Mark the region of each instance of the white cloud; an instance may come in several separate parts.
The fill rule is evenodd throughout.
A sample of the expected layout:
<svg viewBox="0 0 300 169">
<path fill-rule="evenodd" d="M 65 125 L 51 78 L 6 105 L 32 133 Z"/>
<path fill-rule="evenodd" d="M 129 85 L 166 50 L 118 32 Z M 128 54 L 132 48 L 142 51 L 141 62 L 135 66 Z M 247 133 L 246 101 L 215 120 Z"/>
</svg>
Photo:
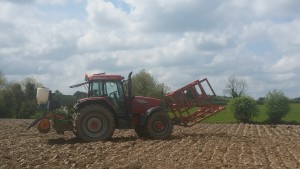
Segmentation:
<svg viewBox="0 0 300 169">
<path fill-rule="evenodd" d="M 281 73 L 286 73 L 290 75 L 285 77 L 286 78 L 290 78 L 294 77 L 295 74 L 291 72 L 295 72 L 300 73 L 300 67 L 299 65 L 300 55 L 296 55 L 294 56 L 285 56 L 278 60 L 270 69 L 272 72 Z M 283 74 L 279 74 L 280 76 Z M 291 76 L 292 75 L 294 76 Z"/>
<path fill-rule="evenodd" d="M 61 0 L 49 1 L 39 0 L 23 1 L 0 1 L 0 39 L 0 68 L 10 79 L 21 78 L 32 75 L 40 79 L 45 85 L 69 94 L 73 91 L 66 88 L 70 85 L 81 81 L 84 73 L 97 73 L 102 72 L 119 73 L 125 76 L 131 71 L 137 72 L 142 69 L 146 69 L 159 80 L 175 89 L 195 79 L 208 77 L 218 94 L 222 95 L 227 77 L 231 75 L 246 79 L 250 86 L 247 92 L 254 97 L 264 96 L 265 93 L 275 88 L 282 90 L 287 93 L 289 97 L 299 97 L 300 93 L 295 86 L 300 83 L 296 75 L 300 73 L 298 64 L 300 39 L 299 2 L 295 0 L 284 1 L 278 0 L 270 2 L 258 0 L 250 1 L 235 0 L 231 1 L 218 1 L 177 0 L 173 1 L 161 0 L 127 0 L 122 1 L 99 0 L 77 1 Z M 289 85 L 284 85 L 287 80 Z"/>
<path fill-rule="evenodd" d="M 108 31 L 112 29 L 122 29 L 127 26 L 126 23 L 126 13 L 121 10 L 117 8 L 111 3 L 103 1 L 92 0 L 88 0 L 88 3 L 86 9 L 88 16 L 88 18 L 87 18 L 90 23 L 90 25 L 104 31 Z"/>
</svg>

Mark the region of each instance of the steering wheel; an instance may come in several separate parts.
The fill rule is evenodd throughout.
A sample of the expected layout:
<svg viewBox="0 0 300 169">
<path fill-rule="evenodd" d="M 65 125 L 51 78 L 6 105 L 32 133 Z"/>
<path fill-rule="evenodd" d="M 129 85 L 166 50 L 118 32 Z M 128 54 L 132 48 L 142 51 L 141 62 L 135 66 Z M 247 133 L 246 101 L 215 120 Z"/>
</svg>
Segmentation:
<svg viewBox="0 0 300 169">
<path fill-rule="evenodd" d="M 117 100 L 118 99 L 117 94 L 119 92 L 115 91 L 111 93 L 110 92 L 109 97 L 115 100 Z"/>
</svg>

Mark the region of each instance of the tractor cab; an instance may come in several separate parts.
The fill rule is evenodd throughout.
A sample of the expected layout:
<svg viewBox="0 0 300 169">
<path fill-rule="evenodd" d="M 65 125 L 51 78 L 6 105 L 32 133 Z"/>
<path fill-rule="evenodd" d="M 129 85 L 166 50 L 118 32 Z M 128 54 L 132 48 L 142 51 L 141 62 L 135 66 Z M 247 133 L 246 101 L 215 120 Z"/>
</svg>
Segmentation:
<svg viewBox="0 0 300 169">
<path fill-rule="evenodd" d="M 85 78 L 88 83 L 88 97 L 108 97 L 113 100 L 122 99 L 124 96 L 123 89 L 123 85 L 122 85 L 124 77 L 123 77 L 119 75 L 108 75 L 101 73 L 103 74 L 94 74 L 91 76 L 85 75 Z"/>
<path fill-rule="evenodd" d="M 88 104 L 99 104 L 104 105 L 112 111 L 118 116 L 126 116 L 128 113 L 128 108 L 127 104 L 129 101 L 129 95 L 124 92 L 132 89 L 125 88 L 125 83 L 127 84 L 128 82 L 124 80 L 124 77 L 120 75 L 113 75 L 102 73 L 94 74 L 90 76 L 85 75 L 85 83 L 77 84 L 69 87 L 72 88 L 78 87 L 84 85 L 87 90 L 87 97 L 78 100 L 74 108 L 78 110 L 84 107 Z M 131 76 L 131 72 L 128 78 L 130 82 Z"/>
<path fill-rule="evenodd" d="M 123 77 L 119 75 L 108 75 L 101 73 L 103 74 L 94 74 L 90 77 L 86 75 L 85 78 L 89 83 L 88 84 L 88 98 L 103 98 L 116 110 L 118 114 L 127 112 L 126 111 L 125 102 L 125 92 L 123 84 L 124 84 L 124 77 Z"/>
</svg>

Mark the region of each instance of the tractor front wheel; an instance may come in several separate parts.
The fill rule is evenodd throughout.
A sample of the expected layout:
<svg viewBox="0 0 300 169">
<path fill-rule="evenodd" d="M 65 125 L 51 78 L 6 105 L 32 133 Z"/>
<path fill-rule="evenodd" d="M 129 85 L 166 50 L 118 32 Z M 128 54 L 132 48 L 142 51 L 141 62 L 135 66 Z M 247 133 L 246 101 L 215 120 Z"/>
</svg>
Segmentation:
<svg viewBox="0 0 300 169">
<path fill-rule="evenodd" d="M 148 138 L 149 136 L 149 135 L 144 125 L 140 126 L 136 126 L 135 131 L 138 136 L 144 138 Z"/>
<path fill-rule="evenodd" d="M 115 129 L 115 120 L 112 113 L 106 108 L 102 106 L 98 105 L 89 105 L 84 108 L 75 116 L 74 123 L 75 132 L 78 137 L 85 141 L 99 141 L 106 140 L 112 136 Z"/>
<path fill-rule="evenodd" d="M 148 133 L 149 138 L 156 139 L 164 139 L 169 137 L 172 132 L 173 128 L 172 120 L 171 119 L 168 115 L 167 113 L 161 112 L 156 112 L 154 113 L 148 117 L 146 125 L 147 135 Z"/>
</svg>

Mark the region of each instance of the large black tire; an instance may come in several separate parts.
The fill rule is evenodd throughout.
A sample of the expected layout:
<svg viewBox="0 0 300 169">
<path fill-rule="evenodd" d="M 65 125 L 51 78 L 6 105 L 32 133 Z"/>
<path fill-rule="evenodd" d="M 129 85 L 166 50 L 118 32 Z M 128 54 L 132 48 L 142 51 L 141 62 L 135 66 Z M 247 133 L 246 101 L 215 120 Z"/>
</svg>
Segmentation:
<svg viewBox="0 0 300 169">
<path fill-rule="evenodd" d="M 138 136 L 144 138 L 148 138 L 149 136 L 148 132 L 147 131 L 145 126 L 144 125 L 142 126 L 136 126 L 135 131 Z"/>
<path fill-rule="evenodd" d="M 74 113 L 72 117 L 73 125 L 74 126 L 75 126 L 75 120 L 79 114 L 79 112 L 75 112 L 77 113 Z M 73 132 L 76 137 L 79 138 L 78 133 L 76 130 L 76 129 L 77 128 L 73 127 Z"/>
<path fill-rule="evenodd" d="M 95 141 L 101 141 L 109 139 L 112 136 L 115 129 L 115 120 L 113 114 L 106 108 L 102 106 L 98 105 L 89 105 L 84 108 L 75 116 L 74 123 L 74 129 L 75 129 L 74 133 L 81 139 L 88 142 Z"/>
<path fill-rule="evenodd" d="M 173 129 L 173 124 L 171 119 L 168 115 L 167 113 L 161 112 L 153 112 L 147 119 L 146 126 L 146 132 L 151 139 L 164 139 L 168 138 L 171 134 Z"/>
</svg>

